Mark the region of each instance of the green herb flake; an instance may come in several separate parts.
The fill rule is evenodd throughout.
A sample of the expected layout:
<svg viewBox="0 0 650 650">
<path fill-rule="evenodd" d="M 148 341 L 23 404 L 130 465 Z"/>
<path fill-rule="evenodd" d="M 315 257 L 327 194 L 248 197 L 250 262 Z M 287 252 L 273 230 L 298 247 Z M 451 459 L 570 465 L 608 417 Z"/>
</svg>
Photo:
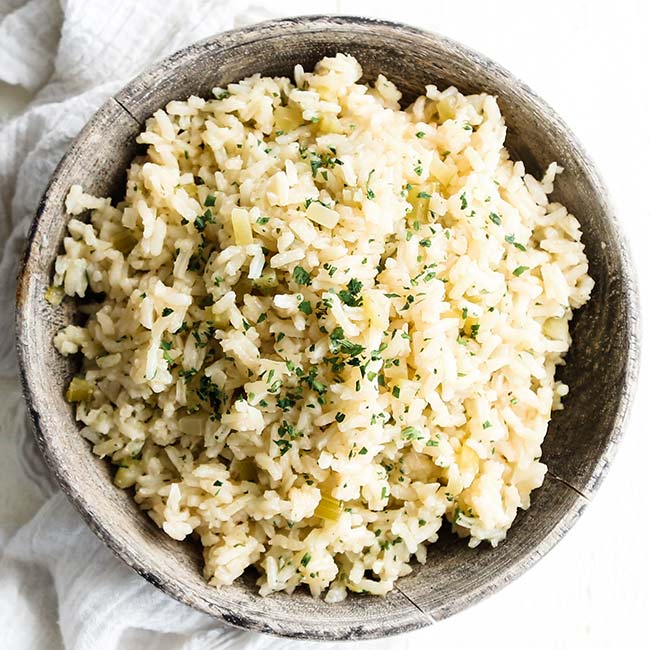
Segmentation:
<svg viewBox="0 0 650 650">
<path fill-rule="evenodd" d="M 497 214 L 493 212 L 492 211 L 489 215 L 490 220 L 495 224 L 497 225 L 501 225 L 502 221 L 500 216 Z"/>
<path fill-rule="evenodd" d="M 402 437 L 408 440 L 414 440 L 420 438 L 420 431 L 416 428 L 412 426 L 408 426 L 403 428 L 401 432 Z"/>
<path fill-rule="evenodd" d="M 337 267 L 334 266 L 329 263 L 324 263 L 323 267 L 327 272 L 329 276 L 329 277 L 333 277 L 337 270 Z"/>
<path fill-rule="evenodd" d="M 425 133 L 421 131 L 418 131 L 415 135 L 417 138 L 422 139 L 425 135 Z"/>
<path fill-rule="evenodd" d="M 529 270 L 530 267 L 524 266 L 518 266 L 515 270 L 514 268 L 513 274 L 518 277 L 522 275 L 525 271 Z"/>
<path fill-rule="evenodd" d="M 279 447 L 280 451 L 280 455 L 282 456 L 286 454 L 292 446 L 292 445 L 291 441 L 283 439 L 276 439 L 278 440 L 274 440 L 275 444 Z"/>
<path fill-rule="evenodd" d="M 293 279 L 298 285 L 309 286 L 311 285 L 311 278 L 309 272 L 305 270 L 302 266 L 296 266 L 293 271 L 292 276 Z"/>
<path fill-rule="evenodd" d="M 215 205 L 216 198 L 213 194 L 208 194 L 205 200 L 204 204 L 206 207 L 210 207 Z"/>
<path fill-rule="evenodd" d="M 516 235 L 513 234 L 505 236 L 505 241 L 510 244 L 514 245 L 517 249 L 522 251 L 524 252 L 526 251 L 526 247 L 520 243 L 516 242 L 515 240 L 515 236 Z"/>
<path fill-rule="evenodd" d="M 166 307 L 162 310 L 162 316 L 165 317 L 166 317 L 174 313 L 174 310 L 172 308 Z"/>
<path fill-rule="evenodd" d="M 370 181 L 372 176 L 376 169 L 372 169 L 369 174 L 368 177 L 366 184 L 366 195 L 369 200 L 371 200 L 375 198 L 375 194 L 374 192 L 369 186 Z"/>
<path fill-rule="evenodd" d="M 298 306 L 299 311 L 300 311 L 306 315 L 311 315 L 313 310 L 311 302 L 308 300 L 303 300 Z"/>
<path fill-rule="evenodd" d="M 348 306 L 354 307 L 358 307 L 362 305 L 362 297 L 359 295 L 363 287 L 362 282 L 355 278 L 353 278 L 347 283 L 347 288 L 338 292 L 338 295 L 342 302 Z"/>
</svg>

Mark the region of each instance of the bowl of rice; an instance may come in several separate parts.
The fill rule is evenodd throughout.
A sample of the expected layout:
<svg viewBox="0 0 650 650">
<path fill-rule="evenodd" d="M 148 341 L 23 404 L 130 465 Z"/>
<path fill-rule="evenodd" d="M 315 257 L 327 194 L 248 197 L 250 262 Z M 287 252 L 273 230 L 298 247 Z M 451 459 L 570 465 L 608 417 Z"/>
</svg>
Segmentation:
<svg viewBox="0 0 650 650">
<path fill-rule="evenodd" d="M 60 162 L 30 231 L 17 296 L 18 347 L 24 386 L 39 446 L 56 479 L 94 531 L 123 560 L 166 593 L 231 625 L 289 637 L 333 640 L 381 637 L 422 627 L 453 614 L 504 586 L 543 556 L 575 522 L 601 482 L 622 434 L 636 376 L 639 351 L 636 284 L 626 248 L 600 177 L 568 128 L 534 92 L 495 63 L 446 38 L 407 26 L 352 17 L 309 17 L 279 20 L 228 32 L 186 48 L 144 73 L 101 107 Z"/>
</svg>

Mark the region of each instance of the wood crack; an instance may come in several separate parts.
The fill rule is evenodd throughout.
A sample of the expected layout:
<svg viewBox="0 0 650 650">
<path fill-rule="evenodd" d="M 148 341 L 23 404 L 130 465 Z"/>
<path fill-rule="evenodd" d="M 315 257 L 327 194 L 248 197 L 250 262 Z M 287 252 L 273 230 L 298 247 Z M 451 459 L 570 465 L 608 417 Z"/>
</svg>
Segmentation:
<svg viewBox="0 0 650 650">
<path fill-rule="evenodd" d="M 140 126 L 140 122 L 130 111 L 124 104 L 115 97 L 114 96 L 110 98 L 122 108 L 127 115 L 139 126 Z"/>
<path fill-rule="evenodd" d="M 424 610 L 407 594 L 396 584 L 395 589 L 403 596 L 424 616 L 428 624 L 432 624 L 436 622 L 435 618 L 430 614 Z"/>
<path fill-rule="evenodd" d="M 566 486 L 586 500 L 587 502 L 591 503 L 591 498 L 584 493 L 569 482 L 562 478 L 556 475 L 549 469 L 547 473 L 550 477 L 565 485 Z"/>
</svg>

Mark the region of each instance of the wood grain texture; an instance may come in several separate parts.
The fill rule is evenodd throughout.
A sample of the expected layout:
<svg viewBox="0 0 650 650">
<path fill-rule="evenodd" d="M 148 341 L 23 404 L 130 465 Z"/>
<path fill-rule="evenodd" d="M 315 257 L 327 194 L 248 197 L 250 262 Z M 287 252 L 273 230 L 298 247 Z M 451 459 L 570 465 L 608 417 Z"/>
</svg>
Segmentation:
<svg viewBox="0 0 650 650">
<path fill-rule="evenodd" d="M 571 132 L 544 102 L 500 66 L 450 40 L 403 25 L 346 17 L 312 17 L 274 21 L 219 35 L 178 52 L 134 80 L 99 110 L 59 165 L 44 196 L 30 234 L 17 294 L 17 335 L 23 382 L 40 448 L 52 472 L 90 526 L 115 553 L 147 579 L 176 598 L 232 625 L 291 637 L 321 639 L 353 639 L 379 637 L 412 630 L 455 613 L 509 583 L 545 554 L 570 528 L 601 481 L 619 443 L 637 375 L 639 349 L 637 287 L 629 257 L 601 179 Z M 112 486 L 108 464 L 94 457 L 79 433 L 71 409 L 62 397 L 74 364 L 57 354 L 51 342 L 55 331 L 75 317 L 68 303 L 56 308 L 43 300 L 67 222 L 63 202 L 70 185 L 77 182 L 96 195 L 119 196 L 135 146 L 134 139 L 147 116 L 173 99 L 184 99 L 191 94 L 208 96 L 211 89 L 254 73 L 289 76 L 296 62 L 308 69 L 322 57 L 341 51 L 356 55 L 370 80 L 381 72 L 398 84 L 408 100 L 423 92 L 425 84 L 455 85 L 464 93 L 482 91 L 497 94 L 509 128 L 507 145 L 514 157 L 522 159 L 535 174 L 555 159 L 566 168 L 556 183 L 554 199 L 564 203 L 581 222 L 595 288 L 591 302 L 576 315 L 571 330 L 575 342 L 559 375 L 571 388 L 564 410 L 555 413 L 543 449 L 550 470 L 543 487 L 533 493 L 531 509 L 519 515 L 505 542 L 495 548 L 470 549 L 447 531 L 430 550 L 428 561 L 398 583 L 398 588 L 386 597 L 352 596 L 343 603 L 327 605 L 302 591 L 259 598 L 252 574 L 230 587 L 215 590 L 202 580 L 200 548 L 168 539 L 137 507 L 129 494 Z"/>
</svg>

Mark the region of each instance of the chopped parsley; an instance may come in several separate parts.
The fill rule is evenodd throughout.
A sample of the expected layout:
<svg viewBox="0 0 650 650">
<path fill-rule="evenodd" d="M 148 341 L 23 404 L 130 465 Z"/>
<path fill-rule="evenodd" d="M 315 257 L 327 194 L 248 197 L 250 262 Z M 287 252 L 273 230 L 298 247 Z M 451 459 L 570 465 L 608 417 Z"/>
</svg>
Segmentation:
<svg viewBox="0 0 650 650">
<path fill-rule="evenodd" d="M 323 267 L 327 272 L 329 276 L 329 277 L 333 277 L 337 270 L 337 267 L 334 266 L 329 263 L 324 263 Z"/>
<path fill-rule="evenodd" d="M 522 244 L 515 241 L 515 236 L 516 235 L 512 234 L 510 235 L 506 235 L 504 240 L 508 243 L 513 245 L 518 249 L 525 252 L 526 251 L 526 247 Z"/>
<path fill-rule="evenodd" d="M 275 444 L 279 447 L 280 453 L 281 457 L 282 456 L 287 453 L 292 446 L 292 444 L 289 440 L 281 439 L 276 439 L 278 440 L 274 440 Z"/>
<path fill-rule="evenodd" d="M 371 200 L 375 198 L 375 194 L 374 192 L 369 186 L 370 181 L 372 176 L 376 169 L 372 169 L 369 174 L 368 177 L 366 184 L 366 194 L 367 198 Z"/>
<path fill-rule="evenodd" d="M 299 285 L 307 286 L 311 285 L 311 278 L 309 272 L 305 270 L 302 266 L 296 266 L 293 271 L 292 276 L 293 280 Z"/>
<path fill-rule="evenodd" d="M 299 311 L 300 311 L 306 315 L 311 315 L 313 310 L 311 302 L 308 300 L 303 300 L 298 306 Z"/>
<path fill-rule="evenodd" d="M 493 212 L 492 211 L 489 215 L 490 220 L 495 224 L 497 225 L 501 225 L 502 221 L 500 216 L 497 214 Z"/>
<path fill-rule="evenodd" d="M 513 274 L 518 277 L 522 275 L 525 271 L 529 270 L 530 267 L 524 266 L 518 266 L 515 270 L 514 268 Z"/>
<path fill-rule="evenodd" d="M 420 438 L 420 433 L 418 429 L 412 426 L 408 426 L 403 428 L 401 432 L 402 437 L 408 440 L 414 440 Z"/>
<path fill-rule="evenodd" d="M 198 232 L 203 232 L 207 224 L 214 224 L 215 222 L 212 212 L 208 207 L 202 215 L 196 217 L 194 221 L 194 226 Z"/>
<path fill-rule="evenodd" d="M 338 292 L 338 295 L 342 302 L 348 306 L 354 307 L 358 307 L 362 305 L 362 297 L 359 295 L 363 287 L 362 282 L 355 278 L 353 278 L 347 283 L 347 288 Z"/>
<path fill-rule="evenodd" d="M 172 308 L 166 307 L 162 310 L 162 316 L 165 317 L 166 317 L 172 314 L 174 311 Z"/>
</svg>

